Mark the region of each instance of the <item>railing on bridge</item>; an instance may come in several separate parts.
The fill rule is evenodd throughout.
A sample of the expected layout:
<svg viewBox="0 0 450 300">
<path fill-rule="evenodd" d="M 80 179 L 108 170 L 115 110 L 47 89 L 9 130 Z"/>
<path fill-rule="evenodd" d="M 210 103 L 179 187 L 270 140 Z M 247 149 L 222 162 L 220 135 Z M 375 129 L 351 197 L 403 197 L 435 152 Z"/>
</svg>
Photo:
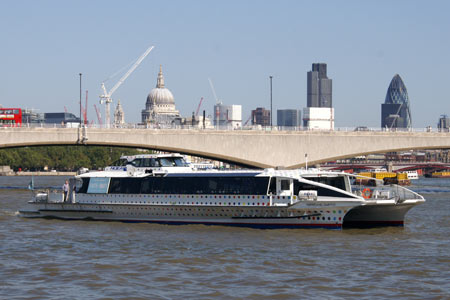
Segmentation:
<svg viewBox="0 0 450 300">
<path fill-rule="evenodd" d="M 449 130 L 428 127 L 424 128 L 397 128 L 391 129 L 383 128 L 340 127 L 333 130 L 317 129 L 311 129 L 303 127 L 283 126 L 265 126 L 255 125 L 239 127 L 223 126 L 208 126 L 204 127 L 201 125 L 174 125 L 138 124 L 128 123 L 117 125 L 113 124 L 108 128 L 104 125 L 95 124 L 83 125 L 86 129 L 109 129 L 113 128 L 122 129 L 148 129 L 157 130 L 161 129 L 168 130 L 197 130 L 220 131 L 258 131 L 275 132 L 279 131 L 306 132 L 415 132 L 419 133 L 428 132 L 449 132 Z M 23 123 L 21 128 L 78 128 L 79 124 L 70 123 L 66 125 L 62 124 L 29 123 Z M 13 130 L 16 128 L 6 127 L 0 127 L 3 130 Z"/>
</svg>

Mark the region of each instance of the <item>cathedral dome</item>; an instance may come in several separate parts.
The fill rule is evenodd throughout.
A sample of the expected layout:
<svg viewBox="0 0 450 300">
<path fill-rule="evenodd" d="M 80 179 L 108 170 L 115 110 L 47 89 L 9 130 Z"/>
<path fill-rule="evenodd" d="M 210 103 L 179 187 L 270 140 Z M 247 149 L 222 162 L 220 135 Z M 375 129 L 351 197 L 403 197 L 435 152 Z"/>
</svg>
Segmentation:
<svg viewBox="0 0 450 300">
<path fill-rule="evenodd" d="M 174 104 L 174 98 L 172 93 L 166 88 L 156 88 L 152 89 L 147 98 L 147 103 L 154 105 L 161 105 Z"/>
<path fill-rule="evenodd" d="M 160 65 L 160 70 L 158 76 L 156 88 L 152 89 L 148 95 L 146 102 L 145 109 L 141 111 L 142 119 L 143 123 L 167 124 L 171 124 L 174 119 L 180 116 L 178 110 L 176 110 L 174 98 L 173 94 L 164 86 L 164 78 L 162 72 L 162 68 Z"/>
<path fill-rule="evenodd" d="M 162 72 L 162 68 L 160 65 L 160 70 L 158 76 L 156 88 L 152 89 L 147 98 L 146 104 L 150 106 L 172 105 L 176 104 L 175 103 L 173 94 L 168 89 L 164 87 L 164 78 Z"/>
</svg>

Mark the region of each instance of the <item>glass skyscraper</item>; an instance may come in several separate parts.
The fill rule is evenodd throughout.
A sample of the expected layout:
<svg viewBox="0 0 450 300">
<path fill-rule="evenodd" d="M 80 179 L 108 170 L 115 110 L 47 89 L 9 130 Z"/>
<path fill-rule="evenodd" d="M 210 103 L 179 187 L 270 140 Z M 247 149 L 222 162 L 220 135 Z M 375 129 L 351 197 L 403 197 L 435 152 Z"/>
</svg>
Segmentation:
<svg viewBox="0 0 450 300">
<path fill-rule="evenodd" d="M 394 128 L 412 128 L 410 106 L 409 99 L 406 87 L 403 82 L 400 76 L 397 73 L 393 78 L 388 88 L 384 104 L 382 104 L 381 127 L 389 129 Z"/>
<path fill-rule="evenodd" d="M 312 63 L 312 71 L 307 72 L 307 107 L 325 107 L 332 108 L 332 80 L 327 77 L 327 64 L 323 63 Z"/>
<path fill-rule="evenodd" d="M 280 109 L 278 110 L 277 111 L 277 126 L 290 127 L 297 127 L 301 126 L 301 114 L 300 110 L 296 109 Z"/>
</svg>

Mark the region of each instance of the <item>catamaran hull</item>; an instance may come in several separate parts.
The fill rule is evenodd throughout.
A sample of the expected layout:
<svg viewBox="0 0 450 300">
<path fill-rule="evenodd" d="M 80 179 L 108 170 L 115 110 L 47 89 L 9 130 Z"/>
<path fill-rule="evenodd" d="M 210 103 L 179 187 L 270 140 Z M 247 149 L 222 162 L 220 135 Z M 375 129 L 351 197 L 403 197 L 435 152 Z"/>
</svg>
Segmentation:
<svg viewBox="0 0 450 300">
<path fill-rule="evenodd" d="M 89 220 L 135 222 L 146 222 L 168 224 L 194 224 L 217 225 L 236 226 L 262 228 L 320 228 L 341 229 L 345 214 L 355 205 L 339 206 L 293 208 L 281 207 L 248 207 L 208 206 L 132 205 L 115 204 L 107 205 L 100 204 L 64 203 L 29 203 L 27 208 L 18 212 L 22 217 L 33 218 L 52 218 L 72 220 Z"/>
<path fill-rule="evenodd" d="M 348 212 L 344 218 L 343 228 L 352 227 L 360 227 L 358 228 L 389 226 L 403 226 L 404 222 L 405 216 L 410 209 L 418 204 L 418 201 L 413 203 L 403 203 L 395 204 L 397 203 L 383 204 L 368 204 L 355 207 Z"/>
</svg>

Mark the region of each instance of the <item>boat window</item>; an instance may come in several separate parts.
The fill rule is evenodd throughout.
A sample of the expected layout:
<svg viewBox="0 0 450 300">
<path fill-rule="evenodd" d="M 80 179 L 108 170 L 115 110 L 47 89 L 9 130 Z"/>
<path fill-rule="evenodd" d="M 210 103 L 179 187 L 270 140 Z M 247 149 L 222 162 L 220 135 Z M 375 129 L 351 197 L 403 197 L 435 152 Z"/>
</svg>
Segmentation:
<svg viewBox="0 0 450 300">
<path fill-rule="evenodd" d="M 280 184 L 281 190 L 290 190 L 290 180 L 280 180 Z"/>
<path fill-rule="evenodd" d="M 76 178 L 75 186 L 76 190 L 75 188 L 76 193 L 86 193 L 87 189 L 88 189 L 89 181 L 90 178 Z"/>
<path fill-rule="evenodd" d="M 134 159 L 131 163 L 131 165 L 133 165 L 135 167 L 143 167 L 143 159 L 139 158 Z"/>
<path fill-rule="evenodd" d="M 103 194 L 107 192 L 109 188 L 110 178 L 108 177 L 91 177 L 89 181 L 89 185 L 87 191 L 87 193 Z"/>
<path fill-rule="evenodd" d="M 345 178 L 344 176 L 335 176 L 333 177 L 316 177 L 304 178 L 308 180 L 317 182 L 332 186 L 346 191 Z"/>
<path fill-rule="evenodd" d="M 324 187 L 321 187 L 307 183 L 297 181 L 294 181 L 294 195 L 298 195 L 299 191 L 306 190 L 310 191 L 313 190 L 317 191 L 317 195 L 320 196 L 341 197 L 348 198 L 352 198 L 352 196 Z M 313 181 L 311 177 L 306 179 Z"/>
<path fill-rule="evenodd" d="M 78 193 L 86 193 L 89 185 L 89 177 L 84 178 L 78 179 L 77 180 L 76 189 L 75 192 Z M 81 186 L 79 186 L 78 182 L 79 182 L 78 180 L 81 180 L 82 182 Z"/>
<path fill-rule="evenodd" d="M 128 163 L 127 159 L 121 159 L 114 161 L 112 164 L 112 166 L 126 166 Z"/>
<path fill-rule="evenodd" d="M 189 166 L 188 165 L 184 159 L 180 157 L 181 158 L 174 158 L 174 162 L 176 166 L 183 167 Z"/>
<path fill-rule="evenodd" d="M 126 194 L 139 194 L 141 189 L 141 183 L 142 179 L 140 178 L 112 178 L 110 184 L 109 193 L 113 194 L 117 193 Z"/>
<path fill-rule="evenodd" d="M 151 176 L 143 178 L 111 178 L 109 193 L 140 194 L 224 194 L 247 195 L 265 195 L 267 190 L 268 182 L 268 177 L 250 177 L 246 176 L 236 177 L 206 177 L 188 176 L 158 177 Z"/>
<path fill-rule="evenodd" d="M 271 177 L 269 189 L 269 194 L 276 195 L 276 179 L 275 177 Z"/>
<path fill-rule="evenodd" d="M 159 161 L 162 167 L 171 167 L 175 165 L 174 161 L 170 158 L 160 158 Z"/>
</svg>

